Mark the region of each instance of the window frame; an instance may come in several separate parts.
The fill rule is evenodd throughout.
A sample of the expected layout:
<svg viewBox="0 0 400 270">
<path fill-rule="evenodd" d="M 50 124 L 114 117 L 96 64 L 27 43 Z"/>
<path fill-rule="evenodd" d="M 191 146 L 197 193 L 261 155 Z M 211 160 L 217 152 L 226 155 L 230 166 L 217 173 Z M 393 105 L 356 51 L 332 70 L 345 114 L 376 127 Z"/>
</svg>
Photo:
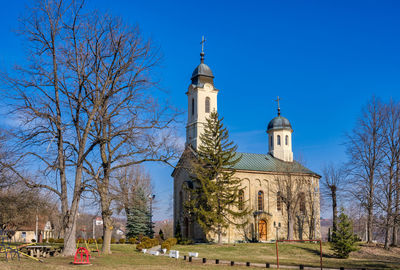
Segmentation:
<svg viewBox="0 0 400 270">
<path fill-rule="evenodd" d="M 206 97 L 205 102 L 205 113 L 210 113 L 210 97 Z"/>
<path fill-rule="evenodd" d="M 264 192 L 261 190 L 259 190 L 257 196 L 257 207 L 258 211 L 264 211 Z"/>
</svg>

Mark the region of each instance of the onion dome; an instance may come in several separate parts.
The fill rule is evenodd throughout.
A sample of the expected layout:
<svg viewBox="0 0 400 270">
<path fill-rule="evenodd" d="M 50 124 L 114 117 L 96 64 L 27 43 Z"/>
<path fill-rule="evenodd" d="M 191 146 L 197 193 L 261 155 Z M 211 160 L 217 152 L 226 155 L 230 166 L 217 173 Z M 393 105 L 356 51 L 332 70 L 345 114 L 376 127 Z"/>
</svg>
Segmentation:
<svg viewBox="0 0 400 270">
<path fill-rule="evenodd" d="M 279 115 L 278 116 L 274 118 L 270 121 L 268 125 L 267 131 L 268 133 L 271 129 L 272 130 L 284 129 L 292 131 L 292 127 L 288 119 Z"/>
<path fill-rule="evenodd" d="M 192 75 L 191 79 L 193 84 L 197 85 L 206 83 L 207 82 L 213 84 L 213 79 L 214 77 L 212 72 L 209 66 L 204 63 L 204 52 L 201 52 L 200 54 L 201 58 L 201 62 L 195 69 L 192 74 Z"/>
</svg>

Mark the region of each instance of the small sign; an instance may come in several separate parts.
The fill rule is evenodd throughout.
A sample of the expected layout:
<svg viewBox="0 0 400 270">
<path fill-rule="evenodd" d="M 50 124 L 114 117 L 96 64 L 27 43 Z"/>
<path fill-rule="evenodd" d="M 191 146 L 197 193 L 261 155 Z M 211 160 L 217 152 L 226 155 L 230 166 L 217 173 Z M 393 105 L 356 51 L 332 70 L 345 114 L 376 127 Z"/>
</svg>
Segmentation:
<svg viewBox="0 0 400 270">
<path fill-rule="evenodd" d="M 96 219 L 95 224 L 97 225 L 95 226 L 103 225 L 103 220 L 101 219 Z"/>
</svg>

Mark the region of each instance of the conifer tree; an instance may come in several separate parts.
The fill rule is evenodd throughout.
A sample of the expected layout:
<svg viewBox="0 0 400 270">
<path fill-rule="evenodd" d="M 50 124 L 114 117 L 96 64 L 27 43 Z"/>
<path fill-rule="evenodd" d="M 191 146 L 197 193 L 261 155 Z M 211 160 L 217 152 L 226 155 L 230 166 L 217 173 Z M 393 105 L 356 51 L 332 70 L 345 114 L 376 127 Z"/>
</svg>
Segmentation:
<svg viewBox="0 0 400 270">
<path fill-rule="evenodd" d="M 218 243 L 222 243 L 222 233 L 230 224 L 243 225 L 247 222 L 242 218 L 248 214 L 247 209 L 239 210 L 242 204 L 239 200 L 240 183 L 240 179 L 234 177 L 235 172 L 234 165 L 240 161 L 241 157 L 236 154 L 237 147 L 229 138 L 228 131 L 224 126 L 217 112 L 213 111 L 207 119 L 204 127 L 204 131 L 200 136 L 200 143 L 197 153 L 197 157 L 193 162 L 193 175 L 194 189 L 188 189 L 191 195 L 191 199 L 185 204 L 188 211 L 196 220 L 202 228 L 206 235 L 210 232 L 216 233 L 218 239 Z"/>
<path fill-rule="evenodd" d="M 126 235 L 128 239 L 132 237 L 136 237 L 140 234 L 144 235 L 149 236 L 149 216 L 150 214 L 148 209 L 147 200 L 145 193 L 141 188 L 135 193 L 137 193 L 135 197 L 134 203 L 129 212 L 127 216 L 127 223 L 126 225 L 127 233 Z"/>
<path fill-rule="evenodd" d="M 355 243 L 355 237 L 353 233 L 353 227 L 351 221 L 345 213 L 343 207 L 339 216 L 339 221 L 337 225 L 337 230 L 332 232 L 332 237 L 331 248 L 334 252 L 337 257 L 342 258 L 348 258 L 350 253 L 356 249 L 354 245 Z"/>
</svg>

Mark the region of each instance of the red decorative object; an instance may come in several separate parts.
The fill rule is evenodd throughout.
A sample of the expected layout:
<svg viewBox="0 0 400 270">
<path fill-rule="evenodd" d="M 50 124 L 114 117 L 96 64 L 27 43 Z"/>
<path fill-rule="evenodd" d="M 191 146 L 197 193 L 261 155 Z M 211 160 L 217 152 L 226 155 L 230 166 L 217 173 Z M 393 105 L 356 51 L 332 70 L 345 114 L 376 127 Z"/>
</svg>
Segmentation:
<svg viewBox="0 0 400 270">
<path fill-rule="evenodd" d="M 90 259 L 90 254 L 88 250 L 87 249 L 83 247 L 79 247 L 77 250 L 75 255 L 73 264 L 90 264 L 89 257 Z"/>
</svg>

